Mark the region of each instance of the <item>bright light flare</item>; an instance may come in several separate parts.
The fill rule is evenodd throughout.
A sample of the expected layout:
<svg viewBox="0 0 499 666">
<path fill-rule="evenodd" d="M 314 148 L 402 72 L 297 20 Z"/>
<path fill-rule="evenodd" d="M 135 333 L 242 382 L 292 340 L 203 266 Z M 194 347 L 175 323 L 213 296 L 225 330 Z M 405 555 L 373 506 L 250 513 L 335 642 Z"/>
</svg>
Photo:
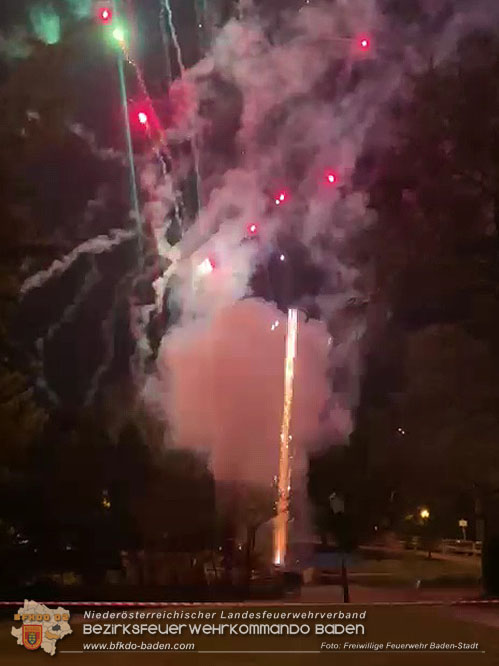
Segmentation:
<svg viewBox="0 0 499 666">
<path fill-rule="evenodd" d="M 212 273 L 213 272 L 215 267 L 214 264 L 210 258 L 206 258 L 198 265 L 197 272 L 199 276 L 206 276 Z"/>
<path fill-rule="evenodd" d="M 104 7 L 100 9 L 99 14 L 99 18 L 102 23 L 106 23 L 107 24 L 111 22 L 113 17 L 113 14 L 111 9 L 107 7 Z"/>
<path fill-rule="evenodd" d="M 359 46 L 362 51 L 367 51 L 371 48 L 371 43 L 369 38 L 365 36 L 361 36 L 363 37 L 360 37 L 358 42 Z"/>
<path fill-rule="evenodd" d="M 288 198 L 288 193 L 284 190 L 282 190 L 275 195 L 275 204 L 277 205 L 281 205 L 281 204 L 286 202 Z"/>
<path fill-rule="evenodd" d="M 430 513 L 428 509 L 426 508 L 422 508 L 420 512 L 420 515 L 421 519 L 426 520 L 430 517 Z"/>
<path fill-rule="evenodd" d="M 148 123 L 148 117 L 146 113 L 144 112 L 139 112 L 138 114 L 138 118 L 139 122 L 143 125 L 147 125 Z"/>
<path fill-rule="evenodd" d="M 116 27 L 118 28 L 115 28 L 112 34 L 114 39 L 119 43 L 123 45 L 125 43 L 126 37 L 124 29 L 120 27 Z"/>
<path fill-rule="evenodd" d="M 273 547 L 273 561 L 276 566 L 284 565 L 287 551 L 290 489 L 291 471 L 289 444 L 290 438 L 289 434 L 291 419 L 293 398 L 295 361 L 297 349 L 298 323 L 298 310 L 293 308 L 288 310 L 288 326 L 286 344 L 285 371 L 284 404 L 280 438 L 278 488 L 277 513 L 274 524 Z"/>
<path fill-rule="evenodd" d="M 247 229 L 249 234 L 254 235 L 258 232 L 258 228 L 257 224 L 253 223 L 252 223 L 248 225 Z"/>
<path fill-rule="evenodd" d="M 333 185 L 337 184 L 338 179 L 337 174 L 333 171 L 331 170 L 327 170 L 325 176 L 326 180 L 328 184 Z"/>
</svg>

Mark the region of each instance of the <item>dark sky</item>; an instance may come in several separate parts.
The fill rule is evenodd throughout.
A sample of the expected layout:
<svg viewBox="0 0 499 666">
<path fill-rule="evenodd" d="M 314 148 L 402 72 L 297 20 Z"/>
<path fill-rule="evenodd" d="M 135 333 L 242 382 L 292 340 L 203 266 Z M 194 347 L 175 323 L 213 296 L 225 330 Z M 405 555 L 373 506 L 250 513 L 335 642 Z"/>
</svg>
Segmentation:
<svg viewBox="0 0 499 666">
<path fill-rule="evenodd" d="M 36 222 L 41 231 L 59 230 L 67 237 L 69 246 L 76 245 L 84 239 L 127 224 L 128 196 L 128 175 L 112 162 L 108 164 L 96 161 L 85 145 L 70 136 L 57 146 L 49 146 L 49 154 L 39 154 L 25 177 L 35 198 Z M 117 284 L 135 260 L 133 244 L 129 243 L 95 260 L 101 277 L 68 321 L 47 342 L 45 349 L 44 374 L 51 387 L 68 406 L 81 406 L 95 371 L 102 361 L 110 345 L 103 340 L 103 325 L 114 307 L 114 360 L 103 380 L 114 380 L 127 371 L 131 347 L 129 335 L 129 292 L 115 302 Z M 123 135 L 115 50 L 102 36 L 99 26 L 94 30 L 90 21 L 88 30 L 83 22 L 74 35 L 78 48 L 63 52 L 62 70 L 66 69 L 73 89 L 70 94 L 74 104 L 71 120 L 81 122 L 87 130 L 95 135 L 100 148 L 113 147 L 124 150 Z M 44 337 L 52 324 L 58 321 L 68 305 L 76 299 L 91 270 L 90 262 L 84 257 L 61 279 L 55 279 L 23 301 L 19 319 L 16 323 L 16 337 L 34 355 L 37 340 Z M 161 37 L 158 0 L 142 0 L 131 7 L 140 9 L 131 17 L 138 27 L 137 60 L 143 70 L 149 89 L 164 95 L 167 89 L 165 53 Z M 194 4 L 188 0 L 172 0 L 186 65 L 192 64 L 199 55 Z M 0 0 L 0 34 L 8 38 L 18 26 L 30 27 L 29 9 L 34 3 L 23 0 Z M 88 199 L 97 199 L 102 184 L 109 188 L 108 202 L 95 229 L 81 222 Z M 68 11 L 68 1 L 52 0 L 52 5 L 61 17 L 66 17 L 65 28 L 75 28 L 75 20 Z M 127 66 L 128 90 L 132 102 L 140 96 L 133 70 Z M 54 49 L 65 49 L 64 44 L 48 46 L 44 58 Z M 48 93 L 54 86 L 59 70 L 47 84 Z M 8 65 L 15 76 L 18 60 Z M 83 237 L 76 232 L 82 228 Z"/>
</svg>

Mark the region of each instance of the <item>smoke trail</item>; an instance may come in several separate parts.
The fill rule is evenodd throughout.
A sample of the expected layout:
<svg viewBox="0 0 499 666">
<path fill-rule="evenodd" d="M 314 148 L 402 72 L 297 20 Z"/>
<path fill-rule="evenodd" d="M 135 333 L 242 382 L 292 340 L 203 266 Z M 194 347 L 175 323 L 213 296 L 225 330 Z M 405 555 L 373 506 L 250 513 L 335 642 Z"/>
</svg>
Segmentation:
<svg viewBox="0 0 499 666">
<path fill-rule="evenodd" d="M 170 42 L 168 34 L 166 28 L 166 3 L 160 5 L 160 9 L 159 22 L 161 31 L 161 35 L 164 49 L 165 53 L 166 69 L 166 75 L 168 86 L 169 87 L 172 81 L 173 76 L 170 55 Z"/>
<path fill-rule="evenodd" d="M 185 71 L 181 48 L 179 40 L 174 21 L 170 0 L 163 0 L 166 11 L 168 21 L 169 29 L 175 49 L 177 57 L 177 60 L 181 75 L 182 76 Z"/>
<path fill-rule="evenodd" d="M 45 376 L 45 341 L 43 338 L 39 338 L 36 342 L 36 346 L 38 357 L 34 370 L 37 376 L 36 385 L 50 400 L 54 405 L 58 405 L 60 402 L 58 395 L 52 390 Z"/>
<path fill-rule="evenodd" d="M 94 134 L 79 123 L 72 123 L 67 127 L 72 133 L 86 142 L 93 155 L 100 160 L 107 161 L 119 161 L 124 166 L 128 165 L 127 164 L 126 156 L 121 152 L 112 148 L 102 148 L 97 144 L 97 140 Z"/>
<path fill-rule="evenodd" d="M 51 340 L 58 331 L 67 323 L 69 323 L 74 315 L 84 302 L 89 294 L 99 281 L 101 279 L 101 275 L 97 267 L 96 261 L 92 257 L 92 268 L 85 278 L 82 286 L 75 298 L 73 302 L 68 305 L 62 314 L 59 320 L 50 326 L 45 336 L 45 343 Z"/>
<path fill-rule="evenodd" d="M 135 232 L 119 229 L 113 229 L 108 236 L 100 236 L 87 240 L 75 248 L 67 255 L 61 259 L 54 261 L 48 269 L 43 270 L 28 278 L 22 285 L 20 291 L 21 295 L 25 295 L 34 289 L 42 286 L 53 277 L 58 276 L 67 271 L 82 254 L 100 254 L 109 251 L 116 246 L 135 237 Z"/>
<path fill-rule="evenodd" d="M 114 298 L 111 307 L 107 316 L 102 323 L 102 338 L 104 342 L 105 349 L 103 361 L 97 369 L 92 379 L 91 384 L 84 401 L 85 406 L 89 406 L 95 398 L 99 389 L 101 380 L 112 364 L 115 354 L 115 334 L 116 320 L 118 312 L 118 305 L 129 287 L 129 283 L 135 275 L 136 271 L 135 268 L 123 276 L 116 285 Z"/>
<path fill-rule="evenodd" d="M 168 21 L 169 28 L 173 43 L 175 47 L 180 73 L 180 78 L 182 79 L 185 73 L 185 69 L 180 42 L 178 36 L 175 26 L 170 0 L 164 0 Z M 198 208 L 200 208 L 202 204 L 201 175 L 200 168 L 200 155 L 198 141 L 198 134 L 194 132 L 190 139 L 194 164 L 194 169 L 196 177 L 196 187 L 198 204 Z"/>
<path fill-rule="evenodd" d="M 81 19 L 89 17 L 91 15 L 93 3 L 93 0 L 66 0 L 66 4 L 67 3 L 71 12 L 77 19 Z"/>
<path fill-rule="evenodd" d="M 0 33 L 0 55 L 3 57 L 14 60 L 27 58 L 32 53 L 32 47 L 29 41 L 29 37 L 26 28 L 18 26 L 10 30 L 8 34 Z"/>
</svg>

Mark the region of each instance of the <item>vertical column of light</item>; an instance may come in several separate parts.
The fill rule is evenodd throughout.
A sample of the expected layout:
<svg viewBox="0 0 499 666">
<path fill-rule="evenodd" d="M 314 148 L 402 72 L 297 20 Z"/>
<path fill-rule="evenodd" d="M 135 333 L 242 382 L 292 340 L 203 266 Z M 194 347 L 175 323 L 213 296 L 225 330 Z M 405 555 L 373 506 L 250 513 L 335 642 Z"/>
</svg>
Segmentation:
<svg viewBox="0 0 499 666">
<path fill-rule="evenodd" d="M 289 508 L 291 473 L 289 437 L 292 411 L 294 384 L 294 370 L 297 347 L 298 325 L 298 312 L 296 308 L 288 309 L 288 322 L 286 347 L 284 396 L 284 406 L 280 437 L 279 454 L 277 513 L 274 525 L 273 554 L 273 561 L 276 566 L 284 566 L 287 551 Z"/>
</svg>

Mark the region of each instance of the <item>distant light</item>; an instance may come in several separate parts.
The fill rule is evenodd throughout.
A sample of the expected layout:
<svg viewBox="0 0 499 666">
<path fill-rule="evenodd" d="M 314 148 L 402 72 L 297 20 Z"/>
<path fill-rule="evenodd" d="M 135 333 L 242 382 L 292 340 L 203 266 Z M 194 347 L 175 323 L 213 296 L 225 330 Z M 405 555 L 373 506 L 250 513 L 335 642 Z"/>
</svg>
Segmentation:
<svg viewBox="0 0 499 666">
<path fill-rule="evenodd" d="M 248 225 L 248 232 L 252 234 L 254 234 L 257 232 L 258 228 L 258 227 L 255 223 L 251 223 L 253 224 Z"/>
<path fill-rule="evenodd" d="M 326 174 L 326 178 L 329 184 L 335 184 L 337 181 L 337 175 L 332 171 L 327 171 Z"/>
<path fill-rule="evenodd" d="M 280 256 L 280 261 L 283 262 L 284 262 L 286 257 L 284 256 L 286 255 L 282 254 Z"/>
<path fill-rule="evenodd" d="M 281 203 L 279 199 L 275 199 L 275 203 L 276 205 L 280 205 L 280 203 Z"/>
<path fill-rule="evenodd" d="M 122 44 L 125 42 L 125 33 L 123 29 L 124 28 L 118 27 L 114 29 L 113 33 L 112 33 L 115 40 Z"/>
<path fill-rule="evenodd" d="M 272 325 L 271 328 L 272 332 L 273 331 L 279 327 L 279 321 L 276 320 Z"/>
<path fill-rule="evenodd" d="M 141 124 L 146 125 L 148 122 L 148 117 L 146 113 L 144 112 L 139 112 L 138 115 L 138 119 Z"/>
<path fill-rule="evenodd" d="M 420 517 L 424 520 L 428 519 L 430 517 L 430 513 L 428 509 L 426 508 L 422 508 L 420 511 Z"/>
</svg>

